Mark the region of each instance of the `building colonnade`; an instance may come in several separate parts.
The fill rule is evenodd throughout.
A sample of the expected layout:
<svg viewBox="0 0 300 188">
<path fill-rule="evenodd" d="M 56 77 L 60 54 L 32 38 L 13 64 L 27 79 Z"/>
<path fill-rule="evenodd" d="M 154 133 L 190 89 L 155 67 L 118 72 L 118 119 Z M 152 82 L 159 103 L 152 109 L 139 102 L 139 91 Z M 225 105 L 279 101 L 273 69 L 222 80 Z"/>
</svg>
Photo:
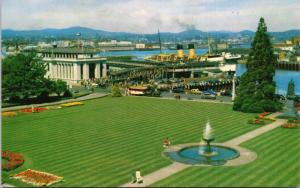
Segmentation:
<svg viewBox="0 0 300 188">
<path fill-rule="evenodd" d="M 91 78 L 90 69 L 90 65 L 89 63 L 59 62 L 49 62 L 49 77 L 55 79 L 61 79 L 66 81 L 70 83 L 79 83 L 81 79 L 86 80 L 92 79 Z M 108 77 L 107 76 L 107 67 L 106 63 L 94 62 L 96 63 L 90 63 L 95 65 L 94 72 L 94 78 Z"/>
</svg>

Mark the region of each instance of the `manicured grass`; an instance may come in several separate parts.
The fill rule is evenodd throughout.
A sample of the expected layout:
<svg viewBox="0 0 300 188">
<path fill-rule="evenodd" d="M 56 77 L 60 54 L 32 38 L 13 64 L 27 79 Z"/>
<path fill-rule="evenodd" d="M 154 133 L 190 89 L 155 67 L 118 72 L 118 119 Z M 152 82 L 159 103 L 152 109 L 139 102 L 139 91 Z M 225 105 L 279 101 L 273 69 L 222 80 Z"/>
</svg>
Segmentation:
<svg viewBox="0 0 300 188">
<path fill-rule="evenodd" d="M 191 187 L 208 187 L 212 186 L 225 187 L 245 187 L 249 186 L 254 187 L 296 187 L 300 185 L 300 144 L 299 129 L 284 129 L 280 127 L 273 130 L 242 144 L 242 146 L 257 152 L 258 158 L 252 163 L 246 165 L 235 167 L 192 167 L 187 169 L 161 181 L 151 186 L 171 186 L 176 187 L 180 186 Z"/>
<path fill-rule="evenodd" d="M 29 114 L 19 114 L 13 118 L 4 117 L 2 129 L 2 149 L 20 153 L 25 156 L 25 164 L 13 171 L 3 173 L 4 181 L 16 185 L 25 185 L 8 178 L 9 175 L 25 170 L 29 168 L 50 173 L 64 177 L 65 181 L 53 186 L 117 186 L 130 181 L 130 174 L 133 169 L 140 168 L 143 175 L 147 174 L 170 164 L 170 161 L 161 156 L 163 139 L 168 136 L 173 144 L 196 142 L 200 141 L 205 122 L 209 119 L 215 131 L 216 142 L 223 142 L 259 127 L 255 125 L 249 125 L 246 121 L 255 115 L 231 111 L 233 106 L 224 104 L 200 103 L 199 102 L 167 100 L 133 97 L 113 98 L 107 97 L 101 99 L 86 101 L 83 106 L 79 106 L 60 109 L 53 109 L 39 113 Z"/>
</svg>

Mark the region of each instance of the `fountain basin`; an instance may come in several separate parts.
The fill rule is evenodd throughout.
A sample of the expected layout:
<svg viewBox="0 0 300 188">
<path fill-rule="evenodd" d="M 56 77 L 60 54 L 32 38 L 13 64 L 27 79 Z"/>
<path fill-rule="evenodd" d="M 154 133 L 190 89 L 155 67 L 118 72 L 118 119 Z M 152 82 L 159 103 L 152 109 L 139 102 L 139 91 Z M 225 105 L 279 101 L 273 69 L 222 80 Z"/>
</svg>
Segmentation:
<svg viewBox="0 0 300 188">
<path fill-rule="evenodd" d="M 235 159 L 236 158 L 240 155 L 238 151 L 232 148 L 221 146 L 212 145 L 210 149 L 211 151 L 212 152 L 207 152 L 207 147 L 209 146 L 197 145 L 193 145 L 195 146 L 190 146 L 182 148 L 177 151 L 167 151 L 163 153 L 169 158 L 174 161 L 192 165 L 212 165 L 214 166 L 223 165 L 229 160 Z"/>
</svg>

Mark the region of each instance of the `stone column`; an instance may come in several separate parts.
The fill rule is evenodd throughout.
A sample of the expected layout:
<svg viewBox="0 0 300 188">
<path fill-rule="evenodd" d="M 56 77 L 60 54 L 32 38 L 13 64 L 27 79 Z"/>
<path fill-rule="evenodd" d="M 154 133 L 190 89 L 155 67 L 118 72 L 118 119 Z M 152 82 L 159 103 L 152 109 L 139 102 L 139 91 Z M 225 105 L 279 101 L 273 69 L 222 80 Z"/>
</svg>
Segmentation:
<svg viewBox="0 0 300 188">
<path fill-rule="evenodd" d="M 98 63 L 95 65 L 95 78 L 100 78 L 100 65 L 102 64 Z"/>
<path fill-rule="evenodd" d="M 71 66 L 72 65 L 68 64 L 68 78 L 71 80 L 72 79 L 71 74 Z"/>
<path fill-rule="evenodd" d="M 64 62 L 64 77 L 66 80 L 68 75 L 67 74 L 67 66 Z"/>
<path fill-rule="evenodd" d="M 61 76 L 61 64 L 59 62 L 58 67 L 58 77 L 60 80 Z"/>
<path fill-rule="evenodd" d="M 71 80 L 75 80 L 74 77 L 74 68 L 73 64 L 70 65 L 71 71 Z"/>
<path fill-rule="evenodd" d="M 52 64 L 52 78 L 56 78 L 56 72 L 57 74 L 56 68 L 56 64 Z"/>
<path fill-rule="evenodd" d="M 88 80 L 89 78 L 89 64 L 85 63 L 84 62 L 83 69 L 83 78 L 84 80 Z"/>
<path fill-rule="evenodd" d="M 69 77 L 68 64 L 65 64 L 65 69 L 66 75 L 66 79 L 70 78 Z"/>
<path fill-rule="evenodd" d="M 49 78 L 53 78 L 53 67 L 52 62 L 49 62 L 49 66 L 48 64 L 49 68 L 48 74 Z"/>
<path fill-rule="evenodd" d="M 81 80 L 81 69 L 80 71 L 81 67 L 80 64 L 74 63 L 73 62 L 73 66 L 74 70 L 73 68 L 74 76 L 74 81 L 77 82 Z"/>
<path fill-rule="evenodd" d="M 107 65 L 105 62 L 103 65 L 102 73 L 102 77 L 107 77 Z"/>
<path fill-rule="evenodd" d="M 64 76 L 64 66 L 62 62 L 61 64 L 61 77 L 63 80 Z"/>
</svg>

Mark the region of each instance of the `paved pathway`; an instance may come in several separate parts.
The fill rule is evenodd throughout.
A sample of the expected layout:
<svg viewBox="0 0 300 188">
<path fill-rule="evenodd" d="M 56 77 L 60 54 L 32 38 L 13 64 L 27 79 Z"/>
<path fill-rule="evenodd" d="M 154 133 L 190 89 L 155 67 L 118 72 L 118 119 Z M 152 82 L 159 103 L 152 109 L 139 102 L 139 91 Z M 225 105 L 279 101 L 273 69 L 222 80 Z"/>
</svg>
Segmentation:
<svg viewBox="0 0 300 188">
<path fill-rule="evenodd" d="M 245 157 L 237 160 L 228 161 L 228 162 L 227 166 L 231 166 L 240 165 L 245 163 L 245 159 L 246 160 L 252 161 L 257 157 L 252 155 L 250 151 L 244 148 L 237 146 L 240 144 L 253 138 L 271 130 L 287 122 L 287 120 L 283 119 L 276 119 L 276 121 L 270 124 L 254 130 L 238 137 L 223 143 L 224 145 L 231 146 L 239 150 L 243 150 Z M 166 178 L 191 166 L 180 163 L 174 162 L 174 163 L 168 166 L 158 170 L 143 177 L 144 181 L 144 183 L 140 184 L 133 184 L 130 182 L 123 185 L 120 186 L 122 187 L 145 187 L 150 185 L 156 182 Z M 274 118 L 282 113 L 277 112 L 279 113 L 274 113 L 268 116 L 269 117 Z"/>
<path fill-rule="evenodd" d="M 224 144 L 231 145 L 240 145 L 240 144 L 249 140 L 253 138 L 271 130 L 278 127 L 283 124 L 287 122 L 287 120 L 283 119 L 276 119 L 276 121 L 270 124 L 254 130 L 245 134 L 230 140 L 224 143 Z M 281 114 L 282 113 L 274 113 L 267 117 L 275 118 L 273 117 L 275 117 Z"/>
<path fill-rule="evenodd" d="M 132 184 L 131 182 L 121 186 L 122 187 L 145 187 L 150 185 L 153 184 L 153 183 L 166 178 L 171 175 L 191 166 L 180 163 L 174 162 L 174 163 L 170 165 L 152 173 L 143 177 L 144 183 L 138 184 Z"/>
<path fill-rule="evenodd" d="M 54 105 L 62 104 L 64 103 L 78 101 L 82 101 L 92 99 L 103 97 L 108 95 L 109 94 L 101 93 L 93 93 L 88 95 L 80 97 L 79 97 L 75 99 L 71 99 L 63 100 L 55 102 L 44 103 L 40 104 L 34 104 L 35 107 L 45 106 Z M 32 105 L 24 105 L 20 106 L 16 106 L 4 108 L 0 109 L 3 111 L 1 112 L 10 111 L 18 110 L 26 108 L 31 108 Z"/>
<path fill-rule="evenodd" d="M 2 184 L 1 187 L 5 187 L 3 188 L 10 187 L 15 187 L 15 186 L 8 184 Z"/>
</svg>

